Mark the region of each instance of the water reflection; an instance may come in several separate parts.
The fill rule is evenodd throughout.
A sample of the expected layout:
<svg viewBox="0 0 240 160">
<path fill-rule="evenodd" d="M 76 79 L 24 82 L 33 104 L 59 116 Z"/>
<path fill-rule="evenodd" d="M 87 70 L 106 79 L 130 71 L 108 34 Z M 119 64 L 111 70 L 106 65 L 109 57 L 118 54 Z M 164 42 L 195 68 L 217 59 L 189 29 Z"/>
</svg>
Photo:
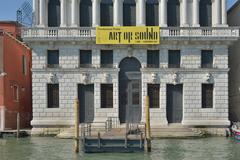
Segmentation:
<svg viewBox="0 0 240 160">
<path fill-rule="evenodd" d="M 153 140 L 152 153 L 148 154 L 146 153 L 124 154 L 86 154 L 82 152 L 78 154 L 73 153 L 73 140 L 65 140 L 53 138 L 41 137 L 33 137 L 29 138 L 21 139 L 17 140 L 13 138 L 4 139 L 0 139 L 0 160 L 236 160 L 240 159 L 240 142 L 237 142 L 231 139 L 219 138 L 193 139 L 184 140 L 174 139 Z"/>
</svg>

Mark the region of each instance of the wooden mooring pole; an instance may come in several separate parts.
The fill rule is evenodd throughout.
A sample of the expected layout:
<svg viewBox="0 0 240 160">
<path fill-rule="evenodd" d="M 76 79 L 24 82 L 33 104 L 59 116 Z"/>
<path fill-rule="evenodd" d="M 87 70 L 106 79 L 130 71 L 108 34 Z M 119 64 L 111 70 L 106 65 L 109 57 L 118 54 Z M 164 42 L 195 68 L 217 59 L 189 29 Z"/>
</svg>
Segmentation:
<svg viewBox="0 0 240 160">
<path fill-rule="evenodd" d="M 74 147 L 75 153 L 79 153 L 79 100 L 76 98 L 74 102 L 74 106 L 75 118 L 75 143 Z"/>
<path fill-rule="evenodd" d="M 146 96 L 146 100 L 145 105 L 146 105 L 145 107 L 146 111 L 145 109 L 146 115 L 146 140 L 145 151 L 147 152 L 151 152 L 151 135 L 150 120 L 150 114 L 149 107 L 150 109 L 149 104 L 149 96 Z"/>
<path fill-rule="evenodd" d="M 17 116 L 17 130 L 16 137 L 19 138 L 20 134 L 20 113 L 18 111 Z"/>
</svg>

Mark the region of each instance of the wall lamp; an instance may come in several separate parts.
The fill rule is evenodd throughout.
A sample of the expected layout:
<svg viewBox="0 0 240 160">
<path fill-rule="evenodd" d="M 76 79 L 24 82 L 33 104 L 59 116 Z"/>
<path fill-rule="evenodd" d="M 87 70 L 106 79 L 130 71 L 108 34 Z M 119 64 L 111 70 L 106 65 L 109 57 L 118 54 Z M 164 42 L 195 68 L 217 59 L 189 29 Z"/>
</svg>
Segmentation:
<svg viewBox="0 0 240 160">
<path fill-rule="evenodd" d="M 0 78 L 2 76 L 3 77 L 7 75 L 8 74 L 4 72 L 0 72 Z"/>
</svg>

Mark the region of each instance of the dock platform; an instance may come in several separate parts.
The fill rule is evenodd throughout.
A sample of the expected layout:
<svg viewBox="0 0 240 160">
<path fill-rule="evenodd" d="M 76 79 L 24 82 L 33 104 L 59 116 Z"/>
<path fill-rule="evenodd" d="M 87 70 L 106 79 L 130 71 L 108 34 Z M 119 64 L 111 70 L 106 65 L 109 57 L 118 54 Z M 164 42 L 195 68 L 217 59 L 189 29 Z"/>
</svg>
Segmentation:
<svg viewBox="0 0 240 160">
<path fill-rule="evenodd" d="M 89 126 L 85 127 L 81 127 L 83 128 L 82 135 L 82 141 L 83 149 L 85 153 L 111 153 L 115 152 L 120 153 L 143 152 L 144 152 L 145 138 L 145 125 L 141 124 L 126 124 L 126 128 L 113 128 L 109 129 L 105 132 L 95 132 L 97 131 L 92 132 L 90 124 L 86 124 Z M 86 128 L 89 130 L 84 130 L 84 128 Z"/>
</svg>

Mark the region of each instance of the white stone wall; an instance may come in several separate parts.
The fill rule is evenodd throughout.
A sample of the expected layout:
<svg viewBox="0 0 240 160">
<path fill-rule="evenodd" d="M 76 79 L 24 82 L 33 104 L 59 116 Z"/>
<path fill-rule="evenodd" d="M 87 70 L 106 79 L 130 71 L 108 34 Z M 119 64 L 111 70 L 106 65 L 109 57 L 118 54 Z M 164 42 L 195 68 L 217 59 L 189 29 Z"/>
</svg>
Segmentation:
<svg viewBox="0 0 240 160">
<path fill-rule="evenodd" d="M 239 40 L 231 45 L 229 48 L 229 63 L 230 67 L 229 78 L 230 80 L 229 85 L 229 104 L 230 120 L 234 122 L 236 122 L 240 121 L 240 73 L 240 60 L 239 62 L 240 56 L 240 38 L 239 36 Z M 235 5 L 228 11 L 228 20 L 229 26 L 240 26 L 240 1 L 237 1 Z"/>
<path fill-rule="evenodd" d="M 140 62 L 142 66 L 142 120 L 144 123 L 145 115 L 145 97 L 147 94 L 147 83 L 154 83 L 160 84 L 160 104 L 159 108 L 151 109 L 151 123 L 155 125 L 167 125 L 166 112 L 166 85 L 174 83 L 173 76 L 176 72 L 178 76 L 176 83 L 183 84 L 183 119 L 182 124 L 191 125 L 229 125 L 228 116 L 228 53 L 227 46 L 221 45 L 210 46 L 202 45 L 162 45 L 158 47 L 151 48 L 145 47 L 136 47 L 128 48 L 124 47 L 112 48 L 115 46 L 79 45 L 61 45 L 49 45 L 34 45 L 32 58 L 33 68 L 32 82 L 33 96 L 33 117 L 32 126 L 39 127 L 53 125 L 73 125 L 74 121 L 73 104 L 74 100 L 78 95 L 77 85 L 85 82 L 84 75 L 89 75 L 89 79 L 87 83 L 94 84 L 94 102 L 95 114 L 94 122 L 104 122 L 109 117 L 118 117 L 118 110 L 119 106 L 118 101 L 118 67 L 122 59 L 131 56 L 136 57 Z M 50 83 L 49 78 L 49 74 L 56 74 L 57 80 L 59 84 L 60 107 L 56 109 L 47 108 L 47 84 Z M 202 83 L 209 83 L 206 79 L 207 75 L 210 75 L 211 79 L 210 83 L 214 83 L 214 107 L 210 109 L 201 109 L 201 87 Z M 101 108 L 100 87 L 101 83 L 109 83 L 113 84 L 113 108 L 109 109 L 105 109 Z M 60 69 L 46 69 L 46 57 L 47 49 L 59 49 L 60 55 Z M 87 69 L 78 69 L 79 59 L 79 49 L 90 49 L 92 48 L 92 63 L 95 68 Z M 114 49 L 113 60 L 114 68 L 110 69 L 105 69 L 99 68 L 100 64 L 100 49 Z M 160 49 L 160 68 L 154 69 L 146 68 L 147 58 L 147 49 Z M 177 69 L 168 69 L 168 50 L 178 49 L 181 50 L 181 68 Z M 214 68 L 210 69 L 201 69 L 201 50 L 212 49 L 214 54 Z"/>
</svg>

